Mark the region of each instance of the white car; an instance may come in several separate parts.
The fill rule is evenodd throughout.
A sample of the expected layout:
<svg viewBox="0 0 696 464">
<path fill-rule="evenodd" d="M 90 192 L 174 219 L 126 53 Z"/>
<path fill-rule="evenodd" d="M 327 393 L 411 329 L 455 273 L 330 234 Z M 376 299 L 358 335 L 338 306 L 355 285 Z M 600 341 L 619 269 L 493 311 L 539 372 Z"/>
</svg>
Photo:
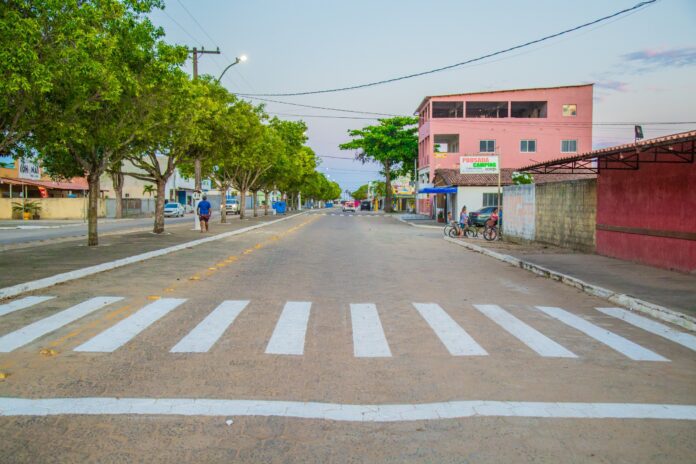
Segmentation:
<svg viewBox="0 0 696 464">
<path fill-rule="evenodd" d="M 183 217 L 185 213 L 184 207 L 178 203 L 167 203 L 164 207 L 164 217 Z"/>
<path fill-rule="evenodd" d="M 354 203 L 350 202 L 351 203 L 347 202 L 343 205 L 342 211 L 345 212 L 351 212 L 355 213 L 356 211 L 356 209 Z"/>
</svg>

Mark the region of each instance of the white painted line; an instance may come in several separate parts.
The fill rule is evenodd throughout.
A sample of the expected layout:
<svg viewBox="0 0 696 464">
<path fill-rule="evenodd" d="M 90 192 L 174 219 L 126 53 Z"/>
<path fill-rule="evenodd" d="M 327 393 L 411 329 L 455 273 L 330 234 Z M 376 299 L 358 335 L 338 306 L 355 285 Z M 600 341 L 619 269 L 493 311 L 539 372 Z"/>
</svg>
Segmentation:
<svg viewBox="0 0 696 464">
<path fill-rule="evenodd" d="M 208 352 L 246 306 L 248 305 L 249 301 L 237 300 L 228 300 L 222 302 L 219 306 L 204 319 L 188 334 L 173 347 L 169 352 L 198 352 L 196 353 Z"/>
<path fill-rule="evenodd" d="M 106 306 L 123 299 L 122 297 L 95 297 L 58 313 L 40 320 L 11 333 L 0 337 L 0 352 L 10 352 L 62 327 Z"/>
<path fill-rule="evenodd" d="M 0 289 L 0 300 L 18 295 L 27 292 L 49 287 L 57 284 L 77 279 L 131 264 L 143 261 L 214 241 L 223 239 L 293 218 L 305 213 L 297 214 L 216 235 L 144 253 L 101 264 L 63 273 L 37 280 L 23 283 Z"/>
<path fill-rule="evenodd" d="M 161 299 L 147 305 L 132 315 L 101 333 L 73 350 L 80 352 L 112 352 L 128 342 L 152 324 L 175 308 L 187 300 L 181 299 L 168 298 L 166 299 Z"/>
<path fill-rule="evenodd" d="M 633 360 L 642 361 L 669 361 L 669 360 L 641 346 L 607 330 L 591 323 L 571 313 L 560 308 L 554 307 L 537 306 L 537 308 L 552 317 L 584 333 L 590 337 L 606 345 Z"/>
<path fill-rule="evenodd" d="M 595 308 L 600 312 L 620 319 L 635 326 L 681 345 L 690 349 L 696 352 L 696 337 L 689 334 L 677 331 L 665 325 L 620 308 Z"/>
<path fill-rule="evenodd" d="M 480 246 L 475 245 L 464 240 L 444 236 L 444 240 L 462 247 L 472 250 L 534 273 L 538 275 L 552 279 L 576 288 L 588 294 L 609 300 L 611 302 L 635 311 L 639 311 L 667 322 L 677 325 L 696 333 L 696 317 L 624 294 L 614 292 L 608 289 L 589 283 L 577 278 L 507 255 L 501 254 Z M 416 227 L 432 227 L 412 224 L 398 217 L 401 221 Z"/>
<path fill-rule="evenodd" d="M 354 357 L 391 357 L 392 355 L 384 333 L 375 304 L 350 304 L 354 350 Z"/>
<path fill-rule="evenodd" d="M 0 316 L 6 315 L 15 311 L 30 307 L 48 300 L 56 298 L 52 296 L 30 296 L 21 299 L 4 304 L 0 305 Z"/>
<path fill-rule="evenodd" d="M 302 355 L 304 350 L 306 330 L 310 314 L 311 302 L 287 302 L 284 307 L 265 352 L 269 354 L 294 355 Z"/>
<path fill-rule="evenodd" d="M 411 303 L 430 326 L 449 352 L 454 356 L 479 356 L 488 354 L 468 333 L 437 304 L 429 303 Z"/>
<path fill-rule="evenodd" d="M 24 416 L 85 415 L 136 415 L 246 417 L 281 417 L 352 422 L 402 422 L 477 417 L 512 417 L 558 419 L 628 419 L 671 420 L 696 421 L 696 406 L 675 404 L 539 402 L 509 401 L 455 401 L 413 404 L 352 404 L 265 400 L 202 399 L 186 398 L 127 398 L 105 397 L 28 399 L 24 398 L 0 397 L 0 416 L 11 417 Z"/>
<path fill-rule="evenodd" d="M 541 356 L 550 357 L 577 358 L 576 355 L 511 314 L 499 306 L 495 305 L 480 305 L 474 304 L 473 306 L 482 313 Z"/>
</svg>

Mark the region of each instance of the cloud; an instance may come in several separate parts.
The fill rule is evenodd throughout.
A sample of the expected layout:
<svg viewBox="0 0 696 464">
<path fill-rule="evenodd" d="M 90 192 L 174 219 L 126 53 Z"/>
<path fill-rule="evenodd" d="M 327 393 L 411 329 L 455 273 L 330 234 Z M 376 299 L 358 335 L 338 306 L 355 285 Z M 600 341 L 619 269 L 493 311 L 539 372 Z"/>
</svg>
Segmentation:
<svg viewBox="0 0 696 464">
<path fill-rule="evenodd" d="M 648 68 L 665 67 L 673 67 L 675 68 L 696 65 L 696 47 L 685 47 L 687 48 L 667 49 L 646 49 L 622 55 L 623 60 L 641 65 L 644 69 Z"/>
<path fill-rule="evenodd" d="M 614 91 L 621 92 L 628 92 L 628 83 L 624 82 L 612 80 L 602 80 L 594 83 L 596 88 Z"/>
</svg>

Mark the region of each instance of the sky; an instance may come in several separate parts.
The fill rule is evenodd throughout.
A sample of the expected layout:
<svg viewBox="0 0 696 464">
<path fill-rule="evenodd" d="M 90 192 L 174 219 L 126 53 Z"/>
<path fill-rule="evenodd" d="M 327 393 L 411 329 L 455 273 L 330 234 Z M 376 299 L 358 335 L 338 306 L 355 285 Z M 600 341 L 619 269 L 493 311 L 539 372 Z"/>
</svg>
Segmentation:
<svg viewBox="0 0 696 464">
<path fill-rule="evenodd" d="M 633 6 L 640 0 L 526 0 L 466 0 L 252 0 L 166 0 L 165 10 L 151 13 L 153 22 L 165 29 L 167 42 L 222 50 L 220 55 L 204 55 L 199 62 L 199 73 L 219 76 L 224 68 L 244 53 L 249 59 L 231 68 L 221 82 L 232 92 L 243 94 L 286 93 L 330 89 L 382 80 L 453 64 L 553 34 Z M 364 89 L 314 95 L 269 98 L 290 103 L 411 116 L 424 96 L 478 91 L 595 83 L 594 123 L 620 122 L 641 123 L 646 139 L 696 128 L 696 0 L 659 0 L 653 4 L 595 26 L 513 52 L 443 72 Z M 341 185 L 342 190 L 354 190 L 368 181 L 379 179 L 379 165 L 356 162 L 353 153 L 337 149 L 339 144 L 350 140 L 347 131 L 378 123 L 368 115 L 314 109 L 266 102 L 266 111 L 285 120 L 303 119 L 308 125 L 308 143 L 322 160 L 319 169 Z M 597 148 L 633 141 L 633 126 L 593 126 L 593 145 Z M 665 121 L 673 124 L 648 124 Z"/>
</svg>

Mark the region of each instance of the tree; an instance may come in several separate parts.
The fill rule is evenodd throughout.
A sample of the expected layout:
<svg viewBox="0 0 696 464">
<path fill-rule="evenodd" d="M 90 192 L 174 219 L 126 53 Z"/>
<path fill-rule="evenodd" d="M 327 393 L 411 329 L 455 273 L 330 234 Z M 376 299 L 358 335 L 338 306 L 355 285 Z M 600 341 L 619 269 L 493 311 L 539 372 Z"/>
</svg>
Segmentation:
<svg viewBox="0 0 696 464">
<path fill-rule="evenodd" d="M 348 133 L 352 140 L 338 146 L 343 150 L 357 150 L 356 159 L 364 163 L 369 162 L 379 162 L 382 166 L 382 173 L 385 177 L 385 184 L 386 195 L 384 208 L 385 212 L 392 212 L 392 195 L 391 180 L 393 175 L 399 175 L 405 172 L 409 172 L 412 165 L 417 156 L 418 144 L 417 128 L 415 126 L 418 121 L 416 117 L 395 117 L 379 120 L 380 125 L 368 126 L 358 130 L 349 130 Z"/>
<path fill-rule="evenodd" d="M 160 0 L 109 0 L 93 1 L 83 0 L 53 1 L 45 0 L 39 4 L 53 7 L 45 21 L 48 27 L 55 22 L 54 16 L 62 19 L 63 32 L 56 52 L 61 65 L 53 71 L 51 88 L 41 103 L 41 111 L 36 113 L 32 126 L 32 144 L 38 149 L 44 168 L 55 177 L 86 176 L 89 186 L 88 227 L 88 245 L 98 245 L 97 227 L 98 201 L 100 193 L 100 177 L 129 147 L 134 140 L 145 135 L 143 107 L 137 102 L 152 89 L 150 78 L 160 70 L 170 69 L 179 65 L 185 59 L 186 49 L 166 46 L 160 39 L 164 33 L 144 16 L 154 8 L 163 6 Z"/>
<path fill-rule="evenodd" d="M 367 199 L 368 193 L 368 184 L 365 184 L 361 186 L 355 191 L 350 193 L 351 197 L 357 200 L 361 201 Z"/>
</svg>

